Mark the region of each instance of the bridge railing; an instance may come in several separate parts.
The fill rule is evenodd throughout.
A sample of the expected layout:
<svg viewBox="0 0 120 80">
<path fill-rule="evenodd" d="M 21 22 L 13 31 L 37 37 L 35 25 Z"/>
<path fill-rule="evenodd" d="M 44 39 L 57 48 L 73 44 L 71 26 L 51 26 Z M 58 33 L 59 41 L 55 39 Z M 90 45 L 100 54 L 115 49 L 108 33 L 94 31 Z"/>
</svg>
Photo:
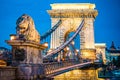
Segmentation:
<svg viewBox="0 0 120 80">
<path fill-rule="evenodd" d="M 77 61 L 75 60 L 69 60 L 67 61 L 58 62 L 54 62 L 39 64 L 22 64 L 18 66 L 18 71 L 19 75 L 16 77 L 19 79 L 29 79 L 27 80 L 31 79 L 32 79 L 32 80 L 37 78 L 38 76 L 40 78 L 51 75 L 51 74 L 55 74 L 59 72 L 64 70 L 65 68 L 65 70 L 71 66 L 82 64 L 85 64 L 87 62 L 82 62 L 78 60 Z"/>
<path fill-rule="evenodd" d="M 44 71 L 45 75 L 48 75 L 55 72 L 55 70 L 66 67 L 70 66 L 81 63 L 78 61 L 73 60 L 69 60 L 69 61 L 58 62 L 46 63 L 43 64 L 44 68 Z"/>
</svg>

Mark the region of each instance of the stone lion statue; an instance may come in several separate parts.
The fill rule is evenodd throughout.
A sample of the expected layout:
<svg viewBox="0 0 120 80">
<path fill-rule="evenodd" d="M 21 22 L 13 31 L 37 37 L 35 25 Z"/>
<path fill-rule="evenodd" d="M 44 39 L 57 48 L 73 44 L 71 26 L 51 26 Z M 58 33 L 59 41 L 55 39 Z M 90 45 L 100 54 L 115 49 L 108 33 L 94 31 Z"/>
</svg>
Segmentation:
<svg viewBox="0 0 120 80">
<path fill-rule="evenodd" d="M 32 18 L 29 16 L 25 14 L 24 13 L 21 17 L 20 16 L 16 22 L 16 26 L 17 24 L 16 30 L 18 32 L 16 32 L 19 40 L 20 39 L 22 38 L 22 39 L 36 42 L 40 43 L 40 36 L 36 29 L 35 30 L 35 26 Z"/>
</svg>

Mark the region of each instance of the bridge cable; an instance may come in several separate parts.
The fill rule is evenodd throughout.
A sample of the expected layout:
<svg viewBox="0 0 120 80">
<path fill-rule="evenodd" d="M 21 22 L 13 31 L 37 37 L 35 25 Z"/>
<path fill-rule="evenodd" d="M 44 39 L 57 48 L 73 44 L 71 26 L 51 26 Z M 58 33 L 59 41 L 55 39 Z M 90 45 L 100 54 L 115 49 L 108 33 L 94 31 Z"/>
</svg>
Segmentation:
<svg viewBox="0 0 120 80">
<path fill-rule="evenodd" d="M 51 56 L 54 54 L 58 53 L 59 52 L 69 44 L 77 35 L 81 30 L 84 24 L 84 19 L 83 19 L 80 25 L 77 29 L 73 36 L 67 41 L 61 45 L 56 49 L 48 53 L 46 53 L 48 54 L 43 57 L 45 58 Z"/>
<path fill-rule="evenodd" d="M 57 24 L 54 25 L 51 29 L 41 36 L 40 40 L 42 41 L 44 39 L 50 35 L 52 34 L 50 33 L 52 33 L 58 28 L 62 21 L 61 19 L 60 19 Z"/>
</svg>

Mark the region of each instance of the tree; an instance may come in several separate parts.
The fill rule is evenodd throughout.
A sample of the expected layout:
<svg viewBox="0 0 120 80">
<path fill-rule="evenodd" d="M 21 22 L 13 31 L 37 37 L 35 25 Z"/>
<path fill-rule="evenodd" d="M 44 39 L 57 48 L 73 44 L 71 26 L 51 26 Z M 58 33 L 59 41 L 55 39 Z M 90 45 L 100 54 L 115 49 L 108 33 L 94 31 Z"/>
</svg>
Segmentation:
<svg viewBox="0 0 120 80">
<path fill-rule="evenodd" d="M 113 57 L 112 63 L 116 66 L 117 62 L 115 58 Z"/>
<path fill-rule="evenodd" d="M 118 55 L 117 60 L 116 66 L 119 68 L 120 68 L 120 55 L 119 57 Z"/>
</svg>

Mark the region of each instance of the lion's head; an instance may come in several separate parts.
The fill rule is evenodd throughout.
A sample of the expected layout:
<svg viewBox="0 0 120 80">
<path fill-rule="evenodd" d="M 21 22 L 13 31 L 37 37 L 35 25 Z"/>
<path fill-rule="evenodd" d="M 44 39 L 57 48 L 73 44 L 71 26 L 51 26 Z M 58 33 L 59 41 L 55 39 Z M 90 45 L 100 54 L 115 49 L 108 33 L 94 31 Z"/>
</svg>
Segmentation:
<svg viewBox="0 0 120 80">
<path fill-rule="evenodd" d="M 21 17 L 20 16 L 16 22 L 17 28 L 16 26 L 16 31 L 19 38 L 20 38 L 21 34 L 23 36 L 25 40 L 29 40 L 39 42 L 40 36 L 36 29 L 35 28 L 34 22 L 32 18 L 29 16 L 25 14 L 24 13 Z"/>
<path fill-rule="evenodd" d="M 19 17 L 16 23 L 17 26 L 16 29 L 17 29 L 17 32 L 18 34 L 22 34 L 28 30 L 30 22 L 33 21 L 31 20 L 31 17 L 25 14 L 23 14 L 21 17 Z M 31 20 L 31 21 L 30 21 Z"/>
</svg>

